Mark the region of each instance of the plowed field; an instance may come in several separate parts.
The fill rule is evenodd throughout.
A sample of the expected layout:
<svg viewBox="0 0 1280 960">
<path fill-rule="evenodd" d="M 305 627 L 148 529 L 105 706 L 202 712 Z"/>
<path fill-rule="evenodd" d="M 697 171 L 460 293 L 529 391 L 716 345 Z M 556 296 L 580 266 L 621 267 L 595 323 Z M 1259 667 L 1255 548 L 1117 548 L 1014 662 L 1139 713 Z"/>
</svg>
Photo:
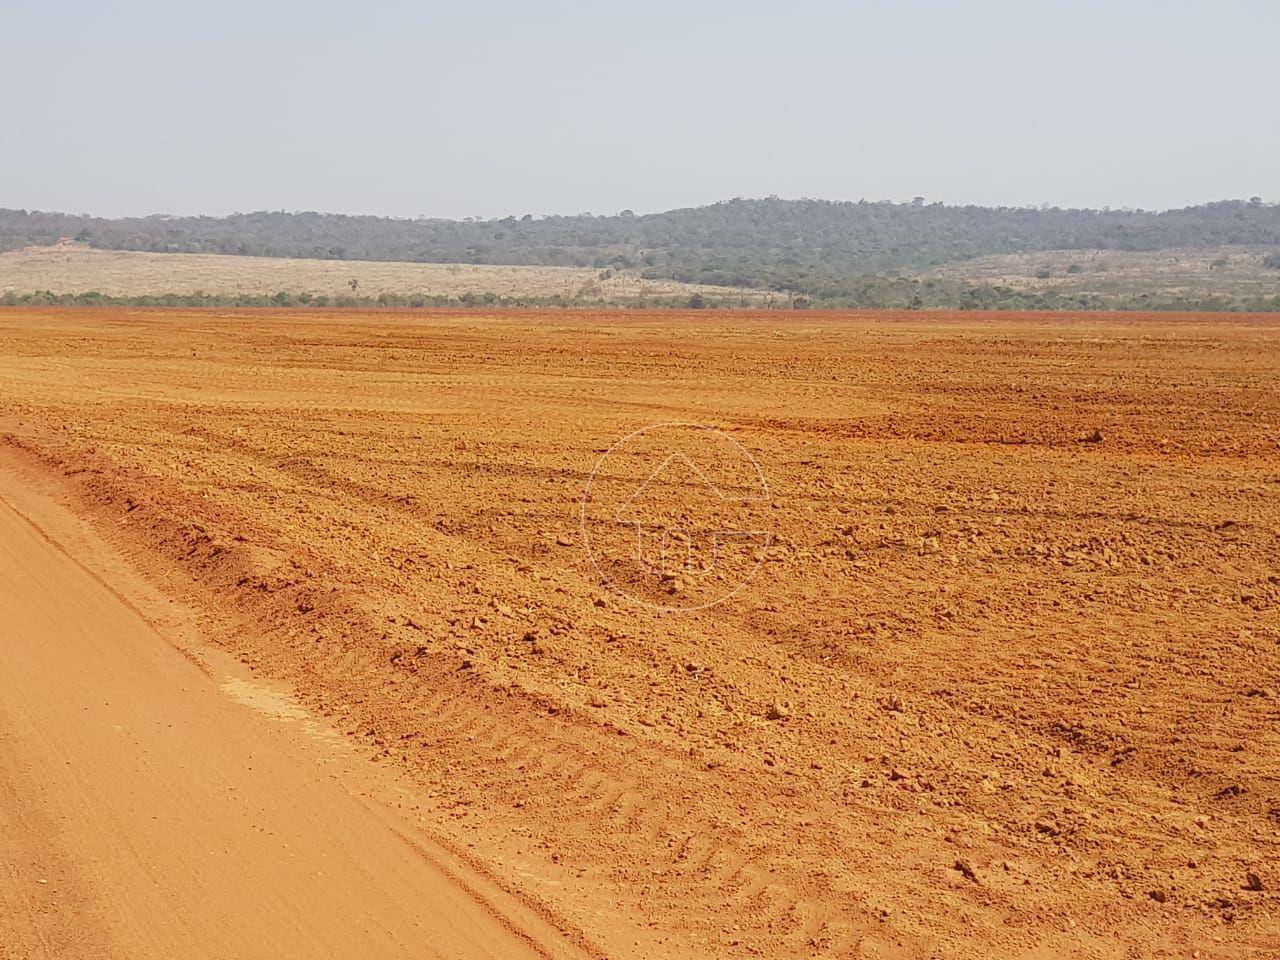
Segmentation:
<svg viewBox="0 0 1280 960">
<path fill-rule="evenodd" d="M 423 829 L 595 956 L 630 957 L 1259 957 L 1280 954 L 1280 319 L 1254 316 L 534 312 L 315 313 L 0 310 L 0 467 L 37 476 L 165 593 L 202 612 L 201 642 L 220 646 L 391 771 Z"/>
</svg>

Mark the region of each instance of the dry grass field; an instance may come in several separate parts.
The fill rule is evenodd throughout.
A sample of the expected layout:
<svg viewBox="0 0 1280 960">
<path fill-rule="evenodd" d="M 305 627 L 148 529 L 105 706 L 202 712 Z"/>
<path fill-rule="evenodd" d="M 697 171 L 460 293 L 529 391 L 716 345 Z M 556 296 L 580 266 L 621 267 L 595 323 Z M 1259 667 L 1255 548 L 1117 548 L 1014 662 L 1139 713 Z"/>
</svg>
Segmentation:
<svg viewBox="0 0 1280 960">
<path fill-rule="evenodd" d="M 0 310 L 0 458 L 37 472 L 166 593 L 204 612 L 203 633 L 262 677 L 288 683 L 309 714 L 334 725 L 404 784 L 404 803 L 432 834 L 598 958 L 1262 958 L 1280 946 L 1280 317 L 1252 316 L 497 312 L 92 311 Z M 643 428 L 672 421 L 714 426 L 730 445 L 679 441 L 679 464 L 737 448 L 758 465 L 768 492 L 745 508 L 766 539 L 730 567 L 701 551 L 702 517 L 747 501 L 751 471 L 722 471 L 711 508 L 693 470 L 622 497 L 653 451 L 614 443 Z M 679 568 L 602 566 L 610 529 L 630 530 L 628 510 L 661 519 Z M 376 289 L 379 264 L 313 265 L 338 286 L 355 269 Z M 144 265 L 146 255 L 67 254 Z"/>
<path fill-rule="evenodd" d="M 602 271 L 590 268 L 317 260 L 97 250 L 74 243 L 0 253 L 0 294 L 11 291 L 19 295 L 43 291 L 65 294 L 96 293 L 116 297 L 204 294 L 230 296 L 271 296 L 279 292 L 334 297 L 352 296 L 351 280 L 359 282 L 354 294 L 373 299 L 382 294 L 456 297 L 492 293 L 502 298 L 579 298 L 608 304 L 653 297 L 687 301 L 694 293 L 732 305 L 767 303 L 770 293 L 647 279 L 626 271 L 601 279 Z"/>
<path fill-rule="evenodd" d="M 1263 266 L 1263 258 L 1276 249 L 1224 246 L 1169 249 L 1155 252 L 1104 250 L 1064 250 L 992 256 L 940 266 L 920 275 L 921 279 L 936 279 L 1005 286 L 1022 291 L 1057 290 L 1066 293 L 1128 294 L 1146 293 L 1156 297 L 1215 296 L 1280 296 L 1280 271 Z"/>
</svg>

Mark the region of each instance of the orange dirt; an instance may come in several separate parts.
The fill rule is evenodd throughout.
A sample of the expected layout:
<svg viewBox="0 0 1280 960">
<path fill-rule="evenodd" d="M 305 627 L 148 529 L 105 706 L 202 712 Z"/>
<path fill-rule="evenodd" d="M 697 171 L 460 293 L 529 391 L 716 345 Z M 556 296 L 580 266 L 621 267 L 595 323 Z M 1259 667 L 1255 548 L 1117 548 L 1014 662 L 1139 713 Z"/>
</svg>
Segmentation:
<svg viewBox="0 0 1280 960">
<path fill-rule="evenodd" d="M 405 784 L 432 835 L 589 952 L 604 957 L 1261 957 L 1280 950 L 1280 317 L 1243 316 L 678 313 L 318 313 L 10 310 L 0 312 L 0 447 L 14 469 L 43 470 L 78 511 L 164 591 L 206 612 L 203 634 L 356 740 Z M 701 557 L 674 579 L 632 568 L 610 588 L 591 552 L 614 515 L 582 495 L 605 450 L 635 430 L 673 420 L 713 426 L 760 465 L 769 498 L 748 511 L 770 534 L 720 569 Z M 700 509 L 694 470 L 639 504 L 695 531 Z M 681 609 L 720 590 L 757 566 L 744 588 L 708 608 Z M 642 481 L 652 462 L 637 454 L 605 474 Z"/>
<path fill-rule="evenodd" d="M 0 483 L 0 627 L 5 643 L 0 661 L 0 831 L 6 856 L 0 876 L 0 958 L 7 960 L 226 960 L 279 960 L 369 956 L 423 960 L 588 960 L 573 942 L 421 832 L 399 791 L 374 777 L 368 763 L 286 695 L 194 644 L 165 644 L 186 618 L 118 561 L 116 552 L 39 493 L 42 482 L 6 460 Z"/>
</svg>

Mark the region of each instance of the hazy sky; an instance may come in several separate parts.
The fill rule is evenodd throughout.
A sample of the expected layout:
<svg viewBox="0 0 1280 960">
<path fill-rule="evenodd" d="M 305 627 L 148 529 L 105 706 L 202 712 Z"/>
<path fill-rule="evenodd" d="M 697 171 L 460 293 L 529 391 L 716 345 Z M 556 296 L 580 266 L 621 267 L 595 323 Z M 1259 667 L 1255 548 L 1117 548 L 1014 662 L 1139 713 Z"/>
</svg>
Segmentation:
<svg viewBox="0 0 1280 960">
<path fill-rule="evenodd" d="M 0 0 L 0 206 L 117 215 L 159 212 L 220 214 L 264 208 L 451 217 L 657 210 L 739 196 L 906 199 L 916 195 L 958 203 L 1168 207 L 1228 197 L 1280 198 L 1280 7 L 1277 0 L 866 2 L 539 2 L 361 3 Z"/>
</svg>

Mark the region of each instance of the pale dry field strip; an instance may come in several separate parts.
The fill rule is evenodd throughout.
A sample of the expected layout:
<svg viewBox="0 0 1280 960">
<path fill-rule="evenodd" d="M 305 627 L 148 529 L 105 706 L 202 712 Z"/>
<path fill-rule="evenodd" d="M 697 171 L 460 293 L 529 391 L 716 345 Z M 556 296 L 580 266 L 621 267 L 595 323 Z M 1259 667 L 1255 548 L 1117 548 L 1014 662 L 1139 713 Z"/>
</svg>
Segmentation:
<svg viewBox="0 0 1280 960">
<path fill-rule="evenodd" d="M 590 268 L 319 260 L 98 250 L 70 243 L 52 247 L 34 247 L 0 254 L 0 294 L 11 291 L 19 295 L 47 290 L 59 294 L 99 293 L 115 297 L 192 294 L 270 296 L 282 291 L 334 297 L 352 295 L 350 280 L 358 280 L 357 296 L 376 298 L 379 294 L 445 296 L 492 293 L 504 297 L 576 297 L 611 302 L 660 297 L 687 298 L 695 294 L 735 303 L 766 304 L 770 293 L 639 278 L 635 273 L 618 273 L 601 280 L 601 269 Z"/>
<path fill-rule="evenodd" d="M 1273 248 L 1237 246 L 1175 248 L 1159 251 L 1063 250 L 997 255 L 961 262 L 944 264 L 920 274 L 920 278 L 1006 286 L 1021 290 L 1056 290 L 1075 293 L 1142 293 L 1173 295 L 1227 295 L 1280 296 L 1280 271 L 1264 266 L 1263 259 Z"/>
</svg>

